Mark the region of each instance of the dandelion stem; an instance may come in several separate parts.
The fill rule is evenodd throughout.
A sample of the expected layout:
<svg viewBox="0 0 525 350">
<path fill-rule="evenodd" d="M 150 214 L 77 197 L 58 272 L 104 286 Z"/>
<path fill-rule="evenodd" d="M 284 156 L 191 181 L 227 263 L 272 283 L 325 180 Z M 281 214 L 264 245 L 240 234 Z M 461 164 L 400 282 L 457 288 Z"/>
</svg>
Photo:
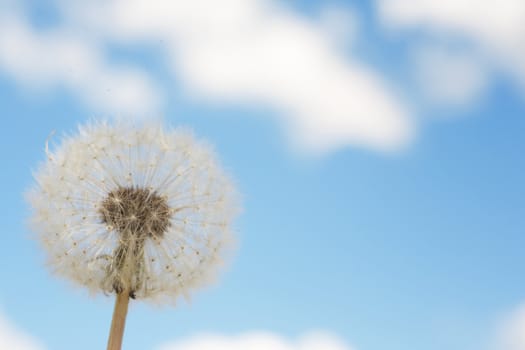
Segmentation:
<svg viewBox="0 0 525 350">
<path fill-rule="evenodd" d="M 113 315 L 109 337 L 108 342 L 107 350 L 121 350 L 122 342 L 129 302 L 129 290 L 125 290 L 117 294 Z"/>
</svg>

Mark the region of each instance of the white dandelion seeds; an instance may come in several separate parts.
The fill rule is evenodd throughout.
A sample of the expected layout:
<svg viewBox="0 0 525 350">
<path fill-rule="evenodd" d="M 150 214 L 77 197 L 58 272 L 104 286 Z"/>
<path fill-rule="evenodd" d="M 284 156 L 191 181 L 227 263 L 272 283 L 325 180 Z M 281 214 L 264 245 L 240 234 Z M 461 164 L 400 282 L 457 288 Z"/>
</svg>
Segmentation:
<svg viewBox="0 0 525 350">
<path fill-rule="evenodd" d="M 190 291 L 205 284 L 214 278 L 222 257 L 228 250 L 232 241 L 231 224 L 237 212 L 237 195 L 229 179 L 217 163 L 208 145 L 195 139 L 190 133 L 181 130 L 165 131 L 158 125 L 135 126 L 95 122 L 79 128 L 78 134 L 64 139 L 61 145 L 52 152 L 46 148 L 47 160 L 35 174 L 36 185 L 27 194 L 34 211 L 31 220 L 33 229 L 47 252 L 48 262 L 56 274 L 88 288 L 92 292 L 115 293 L 124 299 L 126 310 L 128 297 L 149 300 L 175 301 L 180 295 L 188 296 Z"/>
</svg>

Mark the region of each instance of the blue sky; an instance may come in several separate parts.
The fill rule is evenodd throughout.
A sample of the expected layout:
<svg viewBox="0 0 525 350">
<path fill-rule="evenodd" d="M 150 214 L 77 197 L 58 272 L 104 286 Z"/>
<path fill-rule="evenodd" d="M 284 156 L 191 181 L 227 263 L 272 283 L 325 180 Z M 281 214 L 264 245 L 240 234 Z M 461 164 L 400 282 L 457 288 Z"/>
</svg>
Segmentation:
<svg viewBox="0 0 525 350">
<path fill-rule="evenodd" d="M 424 0 L 416 4 L 407 0 L 345 1 L 227 1 L 221 6 L 210 0 L 195 1 L 195 5 L 166 5 L 153 1 L 88 3 L 0 1 L 0 113 L 4 125 L 0 148 L 3 165 L 0 184 L 4 239 L 0 249 L 0 349 L 89 349 L 104 348 L 113 305 L 111 297 L 92 297 L 51 276 L 43 263 L 45 257 L 26 226 L 29 209 L 22 196 L 32 182 L 31 172 L 44 157 L 43 145 L 50 132 L 67 133 L 91 118 L 163 118 L 167 124 L 189 126 L 215 145 L 224 165 L 233 174 L 242 193 L 244 210 L 236 224 L 240 249 L 215 286 L 194 294 L 191 303 L 181 301 L 175 309 L 132 303 L 124 341 L 124 349 L 224 350 L 266 349 L 289 350 L 525 350 L 525 280 L 520 276 L 525 262 L 525 194 L 523 156 L 525 149 L 525 90 L 524 3 L 515 0 L 477 2 Z M 221 335 L 221 342 L 205 334 Z"/>
</svg>

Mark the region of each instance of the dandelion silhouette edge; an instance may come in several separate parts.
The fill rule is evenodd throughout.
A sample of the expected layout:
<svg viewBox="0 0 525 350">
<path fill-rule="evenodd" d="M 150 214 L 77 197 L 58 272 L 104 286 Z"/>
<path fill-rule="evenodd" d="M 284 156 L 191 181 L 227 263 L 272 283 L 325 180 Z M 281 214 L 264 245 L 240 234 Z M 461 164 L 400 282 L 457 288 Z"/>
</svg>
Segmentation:
<svg viewBox="0 0 525 350">
<path fill-rule="evenodd" d="M 34 174 L 35 184 L 27 193 L 28 200 L 33 209 L 30 221 L 32 229 L 46 251 L 48 264 L 56 275 L 88 288 L 90 292 L 119 293 L 125 290 L 134 298 L 149 300 L 174 302 L 182 295 L 188 298 L 192 290 L 213 282 L 224 257 L 233 249 L 232 222 L 238 212 L 238 193 L 208 144 L 195 138 L 189 130 L 179 129 L 166 130 L 159 124 L 132 125 L 122 123 L 92 122 L 80 127 L 75 135 L 65 137 L 55 150 L 46 150 L 47 159 Z"/>
</svg>

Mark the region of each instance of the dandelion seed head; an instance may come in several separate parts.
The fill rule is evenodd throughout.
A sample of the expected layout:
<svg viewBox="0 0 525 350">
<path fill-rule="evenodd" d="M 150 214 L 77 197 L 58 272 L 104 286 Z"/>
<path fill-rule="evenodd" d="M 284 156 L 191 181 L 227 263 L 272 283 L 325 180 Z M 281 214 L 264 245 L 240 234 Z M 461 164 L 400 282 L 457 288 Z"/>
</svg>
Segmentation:
<svg viewBox="0 0 525 350">
<path fill-rule="evenodd" d="M 119 187 L 109 193 L 100 205 L 99 210 L 102 222 L 118 232 L 123 240 L 128 239 L 126 235 L 135 235 L 137 239 L 144 239 L 148 237 L 162 237 L 171 225 L 170 220 L 173 212 L 168 205 L 167 198 L 159 196 L 154 190 L 145 188 L 135 187 Z"/>
<path fill-rule="evenodd" d="M 187 131 L 177 129 L 165 131 L 160 125 L 135 126 L 97 122 L 80 127 L 78 133 L 64 138 L 59 146 L 51 150 L 46 147 L 47 159 L 34 175 L 36 185 L 28 192 L 28 199 L 33 208 L 31 219 L 32 226 L 47 253 L 49 265 L 55 273 L 95 292 L 113 293 L 128 290 L 132 297 L 154 300 L 174 301 L 181 295 L 188 296 L 192 289 L 202 286 L 213 280 L 224 257 L 230 251 L 233 242 L 231 228 L 233 220 L 237 213 L 237 194 L 229 178 L 218 164 L 210 147 Z"/>
</svg>

